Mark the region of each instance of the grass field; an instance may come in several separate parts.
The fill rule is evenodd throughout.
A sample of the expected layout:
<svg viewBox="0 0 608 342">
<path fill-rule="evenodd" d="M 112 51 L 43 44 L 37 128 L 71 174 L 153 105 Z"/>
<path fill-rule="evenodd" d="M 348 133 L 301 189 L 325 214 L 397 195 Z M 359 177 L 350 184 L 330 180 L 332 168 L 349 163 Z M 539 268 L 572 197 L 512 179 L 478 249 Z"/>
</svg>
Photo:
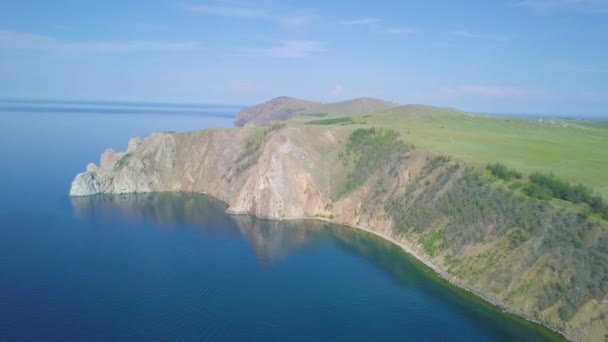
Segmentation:
<svg viewBox="0 0 608 342">
<path fill-rule="evenodd" d="M 559 177 L 572 182 L 585 184 L 608 199 L 608 123 L 553 119 L 526 119 L 473 115 L 455 110 L 424 106 L 403 106 L 385 113 L 353 118 L 353 127 L 371 127 L 390 128 L 399 131 L 404 140 L 419 148 L 446 155 L 465 161 L 481 165 L 499 162 L 527 174 L 537 171 L 554 174 Z M 310 121 L 296 118 L 294 124 Z M 326 120 L 332 117 L 327 115 Z"/>
</svg>

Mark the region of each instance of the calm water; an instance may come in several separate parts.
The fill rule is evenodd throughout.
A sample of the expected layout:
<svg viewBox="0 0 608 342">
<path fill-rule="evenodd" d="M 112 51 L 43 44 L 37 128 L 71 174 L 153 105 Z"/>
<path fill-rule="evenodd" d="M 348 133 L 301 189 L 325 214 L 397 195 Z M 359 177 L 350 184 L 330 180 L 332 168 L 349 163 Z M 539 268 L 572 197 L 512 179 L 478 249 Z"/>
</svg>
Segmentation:
<svg viewBox="0 0 608 342">
<path fill-rule="evenodd" d="M 107 146 L 124 151 L 129 137 L 159 131 L 180 131 L 230 125 L 235 109 L 215 106 L 195 109 L 198 113 L 184 113 L 173 105 L 143 104 L 136 107 L 114 102 L 112 113 L 92 104 L 60 103 L 47 107 L 72 107 L 68 112 L 32 108 L 24 110 L 0 109 L 0 154 L 2 158 L 0 206 L 0 340 L 88 341 L 215 340 L 310 340 L 541 341 L 556 337 L 545 329 L 504 314 L 469 295 L 446 284 L 394 246 L 368 234 L 348 228 L 312 222 L 273 222 L 223 214 L 226 206 L 207 197 L 195 195 L 157 194 L 70 199 L 67 195 L 74 174 L 83 170 L 89 161 L 96 161 Z M 146 107 L 156 115 L 131 112 Z M 20 106 L 46 107 L 42 104 L 26 103 Z M 204 111 L 218 111 L 208 117 Z"/>
</svg>

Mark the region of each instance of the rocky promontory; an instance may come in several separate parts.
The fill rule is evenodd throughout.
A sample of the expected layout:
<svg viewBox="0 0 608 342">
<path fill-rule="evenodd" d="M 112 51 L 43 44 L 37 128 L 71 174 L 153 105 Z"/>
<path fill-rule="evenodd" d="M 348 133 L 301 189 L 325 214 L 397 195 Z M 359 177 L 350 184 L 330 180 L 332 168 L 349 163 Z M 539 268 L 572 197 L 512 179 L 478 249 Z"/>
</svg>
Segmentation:
<svg viewBox="0 0 608 342">
<path fill-rule="evenodd" d="M 98 166 L 93 164 L 75 177 L 70 190 L 70 196 L 159 192 L 205 193 L 225 202 L 230 213 L 249 214 L 268 219 L 290 219 L 313 218 L 366 229 L 399 244 L 453 283 L 470 290 L 507 310 L 560 331 L 573 340 L 591 340 L 608 333 L 607 271 L 603 266 L 608 259 L 608 230 L 604 223 L 561 208 L 542 200 L 524 198 L 474 166 L 416 148 L 393 131 L 347 125 L 322 125 L 293 124 L 289 123 L 263 127 L 256 126 L 182 133 L 154 134 L 143 139 L 132 138 L 125 152 L 105 151 Z"/>
</svg>

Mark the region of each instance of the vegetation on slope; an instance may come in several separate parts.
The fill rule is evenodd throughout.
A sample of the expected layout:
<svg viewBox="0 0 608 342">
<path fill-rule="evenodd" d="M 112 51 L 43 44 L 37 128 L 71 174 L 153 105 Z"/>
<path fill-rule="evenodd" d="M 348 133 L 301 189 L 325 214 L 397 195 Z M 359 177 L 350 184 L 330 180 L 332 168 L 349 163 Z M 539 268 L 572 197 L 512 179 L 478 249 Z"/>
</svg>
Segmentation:
<svg viewBox="0 0 608 342">
<path fill-rule="evenodd" d="M 604 219 L 608 219 L 608 205 L 605 204 L 603 199 L 599 194 L 594 194 L 592 189 L 581 184 L 574 185 L 566 181 L 559 179 L 551 174 L 547 175 L 542 173 L 536 172 L 529 176 L 530 184 L 526 186 L 525 191 L 529 196 L 541 199 L 557 198 L 577 204 L 583 203 L 587 204 L 592 212 L 599 215 Z"/>
<path fill-rule="evenodd" d="M 350 117 L 339 117 L 337 118 L 333 118 L 316 120 L 312 120 L 305 123 L 305 124 L 310 125 L 322 125 L 343 124 L 352 124 L 354 120 Z"/>
<path fill-rule="evenodd" d="M 325 112 L 323 113 L 308 113 L 302 114 L 302 116 L 307 117 L 323 117 L 328 115 L 330 113 Z"/>
<path fill-rule="evenodd" d="M 238 165 L 236 171 L 236 175 L 241 173 L 255 164 L 258 160 L 260 147 L 261 147 L 264 140 L 270 133 L 281 130 L 282 128 L 286 127 L 286 123 L 276 123 L 262 130 L 260 135 L 257 131 L 247 140 L 245 144 L 245 148 L 237 160 L 236 164 Z"/>
<path fill-rule="evenodd" d="M 370 176 L 381 168 L 389 163 L 399 163 L 405 159 L 411 147 L 399 139 L 399 135 L 396 131 L 392 130 L 370 128 L 368 129 L 357 129 L 351 134 L 347 143 L 345 151 L 340 153 L 338 157 L 346 165 L 351 165 L 352 169 L 348 175 L 346 184 L 343 193 L 347 193 L 362 185 Z"/>
<path fill-rule="evenodd" d="M 508 181 L 514 179 L 518 179 L 522 178 L 522 174 L 514 169 L 509 168 L 503 164 L 499 163 L 492 164 L 486 165 L 486 169 L 490 171 L 492 175 L 503 180 Z"/>
<path fill-rule="evenodd" d="M 350 169 L 345 192 L 353 190 L 378 173 L 376 188 L 370 192 L 363 209 L 370 215 L 378 215 L 378 203 L 383 203 L 384 212 L 393 223 L 397 233 L 420 247 L 432 260 L 458 279 L 496 300 L 513 308 L 524 308 L 523 312 L 561 330 L 577 315 L 576 322 L 588 320 L 605 320 L 602 312 L 589 313 L 588 302 L 602 303 L 608 290 L 608 223 L 601 219 L 607 209 L 602 197 L 583 185 L 575 185 L 556 176 L 537 172 L 527 175 L 501 163 L 488 164 L 483 168 L 477 163 L 462 163 L 462 160 L 440 155 L 428 158 L 410 184 L 400 188 L 395 186 L 396 169 L 405 167 L 411 146 L 402 141 L 398 132 L 390 129 L 362 128 L 354 130 L 339 157 Z M 536 196 L 530 189 L 535 189 L 544 196 Z"/>
<path fill-rule="evenodd" d="M 406 236 L 419 236 L 418 241 L 430 257 L 441 255 L 450 273 L 482 290 L 516 306 L 533 301 L 537 313 L 551 308 L 563 322 L 570 320 L 580 307 L 591 299 L 601 301 L 608 290 L 608 237 L 604 224 L 580 214 L 578 207 L 565 210 L 553 206 L 547 201 L 521 195 L 483 176 L 479 169 L 445 161 L 439 166 L 429 162 L 418 180 L 402 192 L 393 192 L 386 204 L 385 210 L 395 223 L 396 229 Z"/>
<path fill-rule="evenodd" d="M 528 181 L 523 187 L 523 191 L 527 196 L 538 199 L 549 200 L 554 198 L 570 202 L 576 204 L 587 204 L 590 211 L 604 219 L 608 219 L 608 206 L 604 201 L 601 195 L 597 194 L 590 188 L 581 184 L 572 184 L 551 174 L 546 174 L 539 172 L 534 172 L 528 177 Z M 493 176 L 502 180 L 508 182 L 514 179 L 522 179 L 522 174 L 516 170 L 510 169 L 500 163 L 486 165 L 486 168 Z M 584 211 L 582 214 L 587 215 Z"/>
<path fill-rule="evenodd" d="M 525 174 L 530 174 L 534 172 L 552 173 L 563 179 L 590 187 L 604 196 L 608 197 L 608 125 L 602 123 L 571 120 L 510 118 L 475 115 L 436 107 L 432 110 L 421 106 L 398 107 L 384 115 L 375 114 L 365 119 L 370 127 L 388 128 L 396 130 L 409 142 L 423 150 L 450 156 L 455 159 L 481 165 L 498 162 Z"/>
</svg>

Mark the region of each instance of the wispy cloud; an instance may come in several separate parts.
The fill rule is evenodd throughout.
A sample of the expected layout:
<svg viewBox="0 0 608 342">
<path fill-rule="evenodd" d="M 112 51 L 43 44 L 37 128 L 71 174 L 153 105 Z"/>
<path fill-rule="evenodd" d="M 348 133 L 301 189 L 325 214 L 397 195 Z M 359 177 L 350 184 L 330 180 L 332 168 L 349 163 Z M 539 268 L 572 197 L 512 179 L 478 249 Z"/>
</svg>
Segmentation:
<svg viewBox="0 0 608 342">
<path fill-rule="evenodd" d="M 502 42 L 506 42 L 512 40 L 512 37 L 507 35 L 501 35 L 489 34 L 473 32 L 465 30 L 456 30 L 448 33 L 454 36 L 470 39 L 484 40 L 489 41 Z"/>
<path fill-rule="evenodd" d="M 288 29 L 298 29 L 306 27 L 310 25 L 314 21 L 320 17 L 312 12 L 303 11 L 302 13 L 298 14 L 284 14 L 277 17 L 276 19 L 281 27 Z"/>
<path fill-rule="evenodd" d="M 373 17 L 362 18 L 345 20 L 340 21 L 337 23 L 341 25 L 362 26 L 367 26 L 371 31 L 375 33 L 386 34 L 401 34 L 412 33 L 416 31 L 410 27 L 402 26 L 396 26 L 394 27 L 382 25 L 382 21 L 380 19 Z"/>
<path fill-rule="evenodd" d="M 146 52 L 155 51 L 159 52 L 182 51 L 196 50 L 201 48 L 200 44 L 193 42 L 182 42 L 148 41 L 144 40 L 138 41 L 66 41 L 43 35 L 4 30 L 0 30 L 0 50 L 10 51 L 33 50 L 55 53 L 99 53 L 104 54 Z"/>
<path fill-rule="evenodd" d="M 362 18 L 346 20 L 339 21 L 338 23 L 342 25 L 369 25 L 377 23 L 381 21 L 377 18 L 369 17 L 365 17 L 367 18 Z"/>
<path fill-rule="evenodd" d="M 319 17 L 317 14 L 309 10 L 301 10 L 283 11 L 275 9 L 258 7 L 254 6 L 249 2 L 233 1 L 219 1 L 215 0 L 207 4 L 192 4 L 180 6 L 182 9 L 189 12 L 199 14 L 219 16 L 240 19 L 263 20 L 274 22 L 284 28 L 289 29 L 296 29 L 306 27 Z"/>
<path fill-rule="evenodd" d="M 190 12 L 203 14 L 224 16 L 229 17 L 251 19 L 255 19 L 266 18 L 270 16 L 270 10 L 255 8 L 232 5 L 221 4 L 207 5 L 184 5 L 183 9 Z"/>
<path fill-rule="evenodd" d="M 287 59 L 291 59 L 304 58 L 326 50 L 326 45 L 324 42 L 312 40 L 293 40 L 289 41 L 286 41 L 276 46 L 265 48 L 250 48 L 241 50 L 238 55 L 246 56 L 263 57 Z"/>
<path fill-rule="evenodd" d="M 525 0 L 514 3 L 512 6 L 526 8 L 540 14 L 545 14 L 557 11 L 574 11 L 588 13 L 608 13 L 608 1 L 604 0 Z"/>
<path fill-rule="evenodd" d="M 407 27 L 377 27 L 374 29 L 378 32 L 390 34 L 401 34 L 414 33 L 415 31 L 414 29 Z"/>
</svg>

